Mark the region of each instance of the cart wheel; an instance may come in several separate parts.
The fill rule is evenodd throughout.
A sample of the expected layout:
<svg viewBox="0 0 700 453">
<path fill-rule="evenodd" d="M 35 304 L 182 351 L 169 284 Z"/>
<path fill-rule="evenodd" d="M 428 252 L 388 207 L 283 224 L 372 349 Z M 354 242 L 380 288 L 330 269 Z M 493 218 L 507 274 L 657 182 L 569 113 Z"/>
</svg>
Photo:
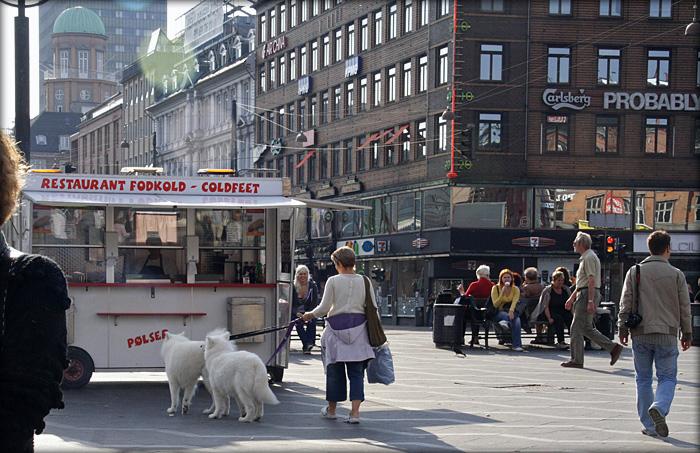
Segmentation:
<svg viewBox="0 0 700 453">
<path fill-rule="evenodd" d="M 270 378 L 271 382 L 280 383 L 282 382 L 284 373 L 284 369 L 283 367 L 275 366 L 271 366 L 267 368 L 267 369 L 271 379 Z"/>
<path fill-rule="evenodd" d="M 67 355 L 69 362 L 68 368 L 64 370 L 63 380 L 61 386 L 65 389 L 76 389 L 85 386 L 90 380 L 94 370 L 94 362 L 88 353 L 82 349 L 72 346 L 68 348 Z"/>
</svg>

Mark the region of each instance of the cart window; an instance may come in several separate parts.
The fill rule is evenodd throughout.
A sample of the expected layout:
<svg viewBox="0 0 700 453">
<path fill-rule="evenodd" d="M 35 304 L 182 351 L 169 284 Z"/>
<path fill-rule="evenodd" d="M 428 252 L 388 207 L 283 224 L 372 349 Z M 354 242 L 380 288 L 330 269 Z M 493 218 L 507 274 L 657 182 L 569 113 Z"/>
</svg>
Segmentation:
<svg viewBox="0 0 700 453">
<path fill-rule="evenodd" d="M 170 247 L 152 245 L 147 247 L 119 247 L 119 253 L 115 269 L 115 282 L 139 282 L 143 280 L 182 283 L 186 283 L 186 258 L 184 248 Z"/>
<path fill-rule="evenodd" d="M 226 249 L 200 248 L 199 263 L 197 263 L 197 274 L 195 278 L 197 282 L 205 283 L 243 283 L 247 284 L 266 283 L 265 249 Z"/>
<path fill-rule="evenodd" d="M 125 246 L 130 245 L 139 246 L 153 245 L 184 246 L 184 238 L 186 234 L 186 211 L 182 209 L 176 210 L 165 210 L 130 208 L 114 208 L 114 229 L 117 233 L 119 244 Z"/>
<path fill-rule="evenodd" d="M 265 247 L 265 211 L 258 209 L 236 210 L 211 210 L 197 209 L 195 215 L 196 221 L 195 230 L 199 240 L 200 247 Z"/>
<path fill-rule="evenodd" d="M 68 281 L 79 282 L 104 282 L 106 277 L 105 264 L 104 238 L 105 226 L 105 213 L 103 208 L 82 208 L 54 207 L 35 205 L 33 210 L 32 229 L 33 252 L 47 256 L 56 261 L 65 274 Z"/>
</svg>

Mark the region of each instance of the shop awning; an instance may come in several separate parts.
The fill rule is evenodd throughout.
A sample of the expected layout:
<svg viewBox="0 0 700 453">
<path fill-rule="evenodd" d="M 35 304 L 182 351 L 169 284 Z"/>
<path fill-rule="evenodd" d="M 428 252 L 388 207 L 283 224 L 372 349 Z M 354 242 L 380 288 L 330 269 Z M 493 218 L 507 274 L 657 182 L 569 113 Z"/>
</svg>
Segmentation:
<svg viewBox="0 0 700 453">
<path fill-rule="evenodd" d="M 209 208 L 213 209 L 244 208 L 289 208 L 304 207 L 307 202 L 281 196 L 210 196 L 163 194 L 152 195 L 130 194 L 82 193 L 61 192 L 25 191 L 24 195 L 36 203 L 44 205 L 77 206 L 104 206 L 109 205 L 159 208 Z"/>
<path fill-rule="evenodd" d="M 312 208 L 316 208 L 336 210 L 368 210 L 372 207 L 361 205 L 329 201 L 314 199 L 293 199 L 297 201 L 304 203 L 307 207 Z"/>
</svg>

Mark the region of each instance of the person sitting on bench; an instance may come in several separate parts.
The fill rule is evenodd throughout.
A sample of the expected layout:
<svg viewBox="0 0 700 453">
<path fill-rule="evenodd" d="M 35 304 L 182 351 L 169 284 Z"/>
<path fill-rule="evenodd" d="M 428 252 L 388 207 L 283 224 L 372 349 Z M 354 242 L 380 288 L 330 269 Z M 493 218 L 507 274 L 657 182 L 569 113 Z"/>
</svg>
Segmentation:
<svg viewBox="0 0 700 453">
<path fill-rule="evenodd" d="M 480 299 L 486 299 L 490 296 L 493 285 L 489 278 L 490 276 L 490 267 L 486 265 L 480 265 L 476 271 L 477 280 L 470 283 L 466 291 L 461 284 L 457 288 L 461 296 L 470 297 Z M 475 323 L 471 323 L 472 337 L 469 345 L 479 345 L 479 325 Z M 470 310 L 470 315 L 474 316 L 475 314 L 473 310 Z M 466 324 L 469 320 L 465 318 L 465 332 L 466 330 Z"/>
<path fill-rule="evenodd" d="M 523 351 L 521 339 L 521 322 L 516 307 L 520 297 L 520 291 L 518 287 L 513 285 L 513 272 L 506 268 L 499 273 L 499 279 L 498 284 L 493 287 L 491 291 L 491 297 L 492 303 L 497 311 L 495 321 L 504 329 L 510 327 L 512 338 L 512 350 L 519 352 Z"/>
<path fill-rule="evenodd" d="M 537 308 L 530 319 L 536 318 L 545 320 L 548 324 L 547 339 L 547 344 L 553 344 L 555 333 L 557 337 L 557 347 L 560 349 L 567 349 L 568 347 L 564 340 L 564 327 L 570 328 L 572 320 L 572 316 L 571 312 L 565 309 L 564 305 L 570 294 L 570 292 L 565 283 L 565 276 L 563 272 L 559 271 L 555 271 L 552 275 L 552 283 L 546 287 L 543 291 Z"/>
</svg>

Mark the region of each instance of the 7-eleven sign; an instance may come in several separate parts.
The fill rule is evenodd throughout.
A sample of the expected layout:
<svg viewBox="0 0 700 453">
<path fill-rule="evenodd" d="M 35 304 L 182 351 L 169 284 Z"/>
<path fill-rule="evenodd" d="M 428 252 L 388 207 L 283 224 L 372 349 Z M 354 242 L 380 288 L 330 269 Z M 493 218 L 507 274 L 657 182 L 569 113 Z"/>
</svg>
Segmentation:
<svg viewBox="0 0 700 453">
<path fill-rule="evenodd" d="M 604 202 L 604 214 L 625 214 L 624 204 L 624 200 L 619 197 L 615 197 L 611 195 L 606 195 Z"/>
</svg>

